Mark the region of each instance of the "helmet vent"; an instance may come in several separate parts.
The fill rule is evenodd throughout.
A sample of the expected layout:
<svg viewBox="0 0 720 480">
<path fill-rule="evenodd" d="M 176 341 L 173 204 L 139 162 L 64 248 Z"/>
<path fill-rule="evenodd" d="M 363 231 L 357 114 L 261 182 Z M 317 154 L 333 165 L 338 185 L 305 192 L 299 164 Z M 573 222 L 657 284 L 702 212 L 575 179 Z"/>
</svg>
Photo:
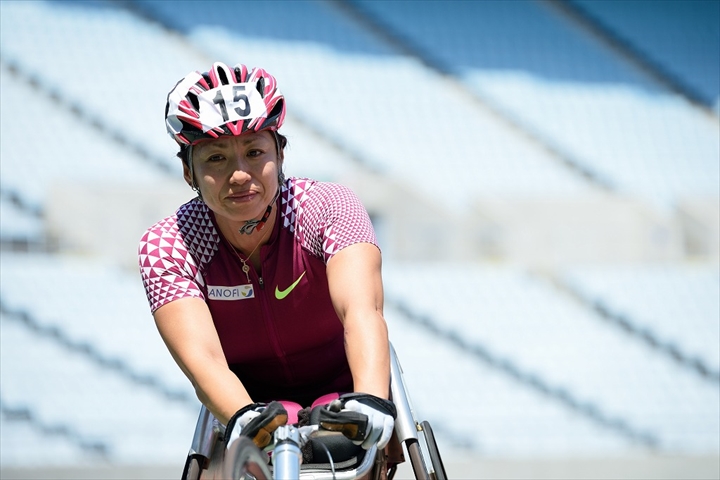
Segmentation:
<svg viewBox="0 0 720 480">
<path fill-rule="evenodd" d="M 223 68 L 216 68 L 216 72 L 221 85 L 226 85 L 230 84 L 230 82 L 228 78 L 226 70 Z"/>
<path fill-rule="evenodd" d="M 198 111 L 200 107 L 199 106 L 199 102 L 198 98 L 196 94 L 192 92 L 188 92 L 187 97 L 190 102 L 193 106 L 196 111 Z"/>
<path fill-rule="evenodd" d="M 272 110 L 268 115 L 268 119 L 273 119 L 277 116 L 278 116 L 282 113 L 284 106 L 284 99 L 279 99 L 275 105 L 274 106 Z"/>
<path fill-rule="evenodd" d="M 264 89 L 265 91 L 265 81 L 264 77 L 260 77 L 256 84 L 256 87 L 262 98 L 263 97 L 264 99 L 265 94 Z"/>
<path fill-rule="evenodd" d="M 236 66 L 234 69 L 234 72 L 238 82 L 244 82 L 245 80 L 243 73 L 243 71 L 240 67 Z"/>
</svg>

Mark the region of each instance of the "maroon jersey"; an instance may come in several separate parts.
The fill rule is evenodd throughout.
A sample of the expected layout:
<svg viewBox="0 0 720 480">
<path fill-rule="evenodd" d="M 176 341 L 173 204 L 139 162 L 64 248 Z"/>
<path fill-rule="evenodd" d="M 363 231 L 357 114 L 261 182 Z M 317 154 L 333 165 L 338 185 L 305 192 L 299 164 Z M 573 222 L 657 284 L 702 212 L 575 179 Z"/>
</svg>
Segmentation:
<svg viewBox="0 0 720 480">
<path fill-rule="evenodd" d="M 277 203 L 279 215 L 267 243 L 260 248 L 261 272 L 250 269 L 248 281 L 237 252 L 221 234 L 215 223 L 214 215 L 202 201 L 195 199 L 181 206 L 175 214 L 159 222 L 146 231 L 139 246 L 139 261 L 143 280 L 152 311 L 174 300 L 187 297 L 203 298 L 208 305 L 228 363 L 243 383 L 254 401 L 289 400 L 308 406 L 318 396 L 335 391 L 352 391 L 352 380 L 345 353 L 343 328 L 330 300 L 326 271 L 326 262 L 344 247 L 361 242 L 377 244 L 368 214 L 356 196 L 344 186 L 290 177 L 282 187 Z"/>
</svg>

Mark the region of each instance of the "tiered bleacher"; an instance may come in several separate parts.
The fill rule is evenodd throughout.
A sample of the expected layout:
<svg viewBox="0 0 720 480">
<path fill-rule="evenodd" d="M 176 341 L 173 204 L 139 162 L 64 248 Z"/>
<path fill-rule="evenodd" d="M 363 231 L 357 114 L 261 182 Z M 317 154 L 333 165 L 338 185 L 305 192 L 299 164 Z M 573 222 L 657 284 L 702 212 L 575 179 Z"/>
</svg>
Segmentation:
<svg viewBox="0 0 720 480">
<path fill-rule="evenodd" d="M 658 337 L 671 340 L 681 350 L 698 359 L 717 375 L 720 370 L 720 321 L 720 304 L 717 297 L 720 290 L 720 277 L 716 268 L 692 264 L 680 266 L 673 265 L 627 266 L 612 265 L 575 267 L 563 274 L 568 285 L 583 297 L 599 302 L 608 310 L 628 317 L 642 327 L 656 333 Z"/>
<path fill-rule="evenodd" d="M 33 444 L 13 440 L 14 432 L 26 432 L 28 424 L 9 414 L 3 418 L 3 464 L 81 463 L 108 460 L 133 464 L 154 464 L 161 458 L 169 459 L 188 448 L 188 430 L 192 430 L 199 407 L 192 388 L 174 363 L 148 315 L 143 289 L 134 276 L 119 268 L 93 260 L 46 255 L 18 255 L 3 251 L 1 267 L 3 278 L 0 294 L 2 313 L 1 357 L 2 383 L 0 390 L 3 413 L 25 409 L 39 429 L 62 426 L 53 436 L 61 444 L 72 446 L 73 454 L 66 456 L 40 456 L 30 461 Z M 148 449 L 152 438 L 156 451 L 149 454 Z"/>
<path fill-rule="evenodd" d="M 555 456 L 560 452 L 569 456 L 616 455 L 640 450 L 644 447 L 627 432 L 623 433 L 579 413 L 556 399 L 538 392 L 492 363 L 481 361 L 471 352 L 462 350 L 433 330 L 420 327 L 402 311 L 390 306 L 386 311 L 391 336 L 404 370 L 405 379 L 412 396 L 414 410 L 420 417 L 429 419 L 435 431 L 443 455 L 455 459 L 474 454 L 487 458 L 507 457 L 516 458 Z M 437 324 L 442 325 L 442 318 L 436 318 Z M 404 269 L 394 269 L 398 273 Z"/>
<path fill-rule="evenodd" d="M 427 58 L 431 64 L 460 75 L 476 70 L 495 72 L 526 72 L 536 77 L 557 81 L 622 83 L 645 88 L 653 87 L 642 76 L 625 65 L 612 53 L 602 48 L 591 38 L 569 24 L 543 2 L 473 2 L 469 4 L 432 2 L 422 8 L 411 8 L 401 2 L 375 2 L 371 0 L 352 0 L 351 4 L 370 21 L 383 27 Z"/>
<path fill-rule="evenodd" d="M 693 91 L 699 101 L 716 108 L 720 108 L 720 71 L 707 59 L 720 57 L 720 35 L 717 26 L 720 22 L 720 9 L 715 1 L 694 1 L 690 9 L 688 4 L 681 0 L 664 1 L 662 9 L 653 8 L 653 4 L 640 0 L 620 2 L 610 2 L 594 0 L 574 0 L 576 6 L 631 46 L 633 50 L 641 52 L 648 57 L 648 61 L 656 65 L 666 74 L 674 78 L 682 86 Z"/>
<path fill-rule="evenodd" d="M 12 243 L 16 241 L 27 241 L 33 239 L 41 239 L 43 236 L 43 227 L 41 219 L 17 206 L 10 201 L 4 199 L 0 199 L 0 240 L 3 242 Z"/>
<path fill-rule="evenodd" d="M 437 59 L 440 65 L 452 65 L 455 73 L 486 102 L 523 125 L 548 145 L 558 149 L 598 178 L 626 195 L 638 195 L 662 205 L 672 205 L 681 196 L 716 195 L 720 181 L 720 134 L 717 117 L 708 118 L 682 98 L 669 95 L 634 65 L 580 29 L 567 25 L 567 19 L 550 8 L 550 2 L 511 2 L 433 3 L 424 8 L 410 9 L 401 2 L 358 1 L 354 3 L 427 54 L 430 60 Z M 682 40 L 691 42 L 676 49 L 702 56 L 707 67 L 686 68 L 688 78 L 712 79 L 718 75 L 713 58 L 717 58 L 717 27 L 707 27 L 716 11 L 700 22 L 697 28 L 708 33 L 684 35 Z M 639 24 L 659 25 L 653 30 L 656 36 L 664 35 L 663 23 L 675 24 L 683 32 L 692 30 L 685 25 L 702 16 L 702 11 L 718 10 L 715 2 L 707 2 L 698 10 L 671 2 L 669 9 L 655 9 L 645 2 L 630 2 L 644 13 L 654 10 L 655 23 L 644 14 L 635 15 Z M 601 11 L 615 11 L 614 19 L 622 15 L 625 25 L 632 22 L 626 2 L 588 2 Z M 678 9 L 693 13 L 676 21 L 674 11 Z M 706 94 L 719 98 L 716 79 L 713 90 Z M 705 68 L 714 70 L 712 74 L 702 75 Z"/>
<path fill-rule="evenodd" d="M 292 26 L 282 33 L 297 40 L 288 48 L 282 37 L 253 34 L 253 28 L 238 30 L 231 14 L 218 18 L 224 2 L 188 2 L 183 5 L 194 12 L 192 25 L 169 4 L 158 2 L 140 2 L 151 5 L 152 12 L 183 31 L 193 43 L 214 58 L 233 63 L 239 58 L 248 65 L 262 65 L 282 82 L 288 102 L 302 119 L 343 144 L 351 152 L 357 152 L 370 165 L 384 172 L 396 181 L 428 196 L 434 195 L 437 183 L 454 184 L 454 194 L 440 196 L 441 205 L 456 208 L 466 207 L 478 195 L 503 195 L 543 193 L 565 195 L 588 189 L 586 183 L 560 167 L 543 151 L 534 148 L 487 112 L 468 104 L 467 95 L 433 71 L 423 67 L 417 60 L 400 57 L 386 47 L 378 52 L 375 43 L 367 41 L 367 31 L 359 31 L 354 21 L 319 3 L 299 4 L 310 22 L 292 22 L 298 6 L 270 11 L 260 2 L 243 2 L 243 15 Z M 478 146 L 478 150 L 467 149 L 467 140 Z M 333 31 L 338 35 L 338 42 L 327 39 Z M 432 172 L 433 182 L 428 182 L 428 172 Z"/>
<path fill-rule="evenodd" d="M 2 127 L 5 138 L 15 140 L 2 142 L 0 149 L 2 157 L 2 188 L 19 193 L 24 202 L 37 209 L 45 208 L 53 200 L 50 196 L 54 187 L 75 184 L 128 184 L 133 183 L 151 188 L 153 184 L 162 181 L 168 177 L 125 149 L 119 148 L 76 117 L 72 112 L 57 107 L 52 100 L 20 79 L 3 69 L 0 73 L 2 85 Z M 39 141 L 39 137 L 47 137 L 45 141 Z"/>
<path fill-rule="evenodd" d="M 182 465 L 192 435 L 199 404 L 190 385 L 170 357 L 155 328 L 134 263 L 136 243 L 116 233 L 154 222 L 140 202 L 164 204 L 155 196 L 179 185 L 178 197 L 192 194 L 181 182 L 181 168 L 161 118 L 168 90 L 188 71 L 207 68 L 213 60 L 261 66 L 276 76 L 288 101 L 286 173 L 351 183 L 379 223 L 402 218 L 411 234 L 401 237 L 383 227 L 386 316 L 417 413 L 433 423 L 444 455 L 480 458 L 567 458 L 642 455 L 718 455 L 720 451 L 720 303 L 715 205 L 720 203 L 720 131 L 717 117 L 659 84 L 549 2 L 222 2 L 144 0 L 131 2 L 0 2 L 0 256 L 0 456 L 3 468 L 66 465 Z M 643 214 L 617 220 L 616 230 L 649 231 L 648 239 L 617 234 L 641 253 L 671 237 L 677 246 L 649 260 L 640 253 L 600 264 L 587 248 L 581 259 L 554 251 L 552 261 L 526 264 L 507 244 L 522 236 L 530 217 L 503 231 L 503 214 L 487 220 L 491 201 L 570 206 L 581 209 L 588 197 L 598 204 L 625 201 Z M 685 33 L 706 21 L 677 2 L 648 16 L 641 2 L 575 2 L 600 21 L 712 100 L 717 47 L 706 45 L 720 29 L 710 21 L 703 35 Z M 541 248 L 577 228 L 561 209 L 555 233 L 526 243 Z M 698 198 L 710 215 L 680 217 L 677 206 Z M 658 31 L 666 26 L 692 44 L 667 49 Z M 588 208 L 583 216 L 612 226 L 607 213 Z M 59 213 L 87 199 L 94 204 Z M 711 246 L 692 251 L 691 240 Z M 461 229 L 474 221 L 486 230 Z M 679 60 L 687 50 L 697 56 Z"/>
<path fill-rule="evenodd" d="M 640 339 L 603 320 L 592 310 L 545 278 L 533 275 L 521 269 L 459 266 L 455 267 L 429 262 L 425 264 L 385 267 L 387 297 L 427 316 L 439 335 L 437 342 L 461 338 L 465 349 L 471 352 L 474 345 L 490 353 L 485 362 L 498 368 L 506 360 L 529 377 L 534 374 L 549 388 L 567 392 L 577 402 L 592 403 L 603 418 L 585 418 L 587 422 L 607 427 L 610 419 L 620 420 L 628 426 L 627 436 L 646 435 L 659 447 L 677 451 L 717 450 L 720 446 L 717 432 L 720 427 L 720 391 L 717 378 L 706 378 L 686 370 L 673 357 L 649 349 Z M 711 336 L 699 345 L 687 347 L 687 351 L 703 355 L 717 372 L 717 345 L 718 301 L 713 289 L 718 283 L 717 268 L 693 272 L 673 272 L 675 283 L 660 291 L 663 280 L 652 275 L 652 269 L 637 269 L 636 286 L 623 281 L 623 271 L 604 269 L 608 283 L 617 280 L 617 292 L 625 292 L 625 298 L 634 300 L 635 310 L 626 311 L 630 318 L 643 323 L 669 305 L 687 306 L 682 320 L 675 317 L 675 332 L 681 328 L 690 330 L 684 335 L 664 332 L 668 338 L 694 337 L 699 344 L 702 336 Z M 463 384 L 466 377 L 462 364 L 441 362 L 440 366 L 453 383 Z M 574 443 L 577 449 L 590 447 L 581 440 Z M 426 364 L 433 363 L 432 354 L 425 350 Z M 423 369 L 415 381 L 428 380 Z M 561 396 L 550 393 L 548 397 L 560 403 Z M 614 448 L 625 448 L 617 438 Z M 656 304 L 644 308 L 652 297 Z M 436 402 L 433 408 L 441 410 L 443 405 Z M 684 286 L 679 292 L 671 287 Z M 647 282 L 639 279 L 644 272 Z M 581 408 L 577 416 L 584 417 Z"/>
</svg>

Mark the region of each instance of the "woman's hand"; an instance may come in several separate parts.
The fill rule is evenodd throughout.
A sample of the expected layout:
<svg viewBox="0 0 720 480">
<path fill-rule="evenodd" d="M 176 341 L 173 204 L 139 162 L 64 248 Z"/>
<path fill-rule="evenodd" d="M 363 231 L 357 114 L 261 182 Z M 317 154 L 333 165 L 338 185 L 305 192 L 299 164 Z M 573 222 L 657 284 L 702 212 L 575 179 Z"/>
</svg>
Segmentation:
<svg viewBox="0 0 720 480">
<path fill-rule="evenodd" d="M 363 414 L 368 418 L 368 422 L 365 440 L 359 443 L 366 450 L 376 443 L 378 449 L 384 448 L 388 443 L 392 435 L 394 427 L 394 422 L 397 414 L 394 404 L 390 401 L 367 394 L 355 393 L 341 396 L 340 399 L 344 404 L 343 410 L 347 410 L 357 412 Z"/>
<path fill-rule="evenodd" d="M 268 404 L 255 403 L 244 407 L 234 414 L 228 422 L 225 435 L 226 448 L 229 448 L 233 441 L 241 435 L 246 436 L 251 439 L 258 448 L 264 448 L 272 442 L 273 434 L 278 427 L 287 423 L 288 417 L 288 413 L 281 403 L 277 402 L 272 402 Z"/>
</svg>

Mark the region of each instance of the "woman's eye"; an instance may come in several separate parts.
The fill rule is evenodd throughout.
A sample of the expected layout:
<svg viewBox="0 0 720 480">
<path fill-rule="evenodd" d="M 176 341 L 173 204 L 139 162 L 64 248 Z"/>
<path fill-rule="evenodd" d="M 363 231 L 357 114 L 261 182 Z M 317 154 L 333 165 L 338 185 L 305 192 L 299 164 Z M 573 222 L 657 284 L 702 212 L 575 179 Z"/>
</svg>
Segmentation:
<svg viewBox="0 0 720 480">
<path fill-rule="evenodd" d="M 209 162 L 216 162 L 221 161 L 225 158 L 221 155 L 212 155 L 206 160 Z"/>
<path fill-rule="evenodd" d="M 259 150 L 251 150 L 246 154 L 250 157 L 256 157 L 262 155 L 263 152 Z"/>
</svg>

